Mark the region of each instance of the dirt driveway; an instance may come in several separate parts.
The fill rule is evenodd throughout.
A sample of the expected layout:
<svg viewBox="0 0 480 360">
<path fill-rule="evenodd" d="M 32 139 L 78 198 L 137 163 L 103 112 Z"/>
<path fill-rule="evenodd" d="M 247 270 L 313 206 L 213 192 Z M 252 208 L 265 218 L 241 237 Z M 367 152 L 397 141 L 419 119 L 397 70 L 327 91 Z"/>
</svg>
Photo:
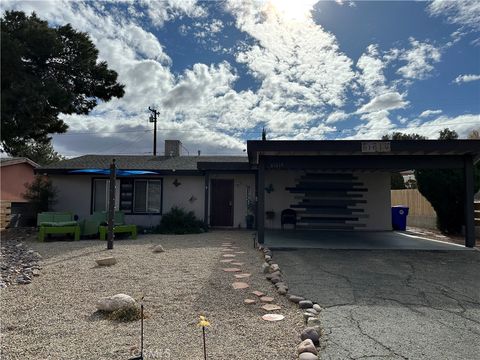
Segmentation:
<svg viewBox="0 0 480 360">
<path fill-rule="evenodd" d="M 480 357 L 480 254 L 479 250 L 459 251 L 360 250 L 290 249 L 274 251 L 274 258 L 286 275 L 291 292 L 304 296 L 322 305 L 325 309 L 322 313 L 322 325 L 325 330 L 324 343 L 321 359 L 359 359 L 364 358 L 387 359 L 452 359 L 473 360 Z"/>
</svg>

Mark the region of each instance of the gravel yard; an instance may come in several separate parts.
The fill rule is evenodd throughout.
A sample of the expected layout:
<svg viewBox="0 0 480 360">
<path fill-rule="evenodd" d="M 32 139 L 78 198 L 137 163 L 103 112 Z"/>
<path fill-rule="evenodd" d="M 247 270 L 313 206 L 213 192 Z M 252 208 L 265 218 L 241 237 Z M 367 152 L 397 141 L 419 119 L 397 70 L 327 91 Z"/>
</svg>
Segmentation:
<svg viewBox="0 0 480 360">
<path fill-rule="evenodd" d="M 207 330 L 207 347 L 209 359 L 274 359 L 278 360 L 295 359 L 298 335 L 302 328 L 302 316 L 296 306 L 277 294 L 274 287 L 264 277 L 261 271 L 262 255 L 252 247 L 252 233 L 244 231 L 216 231 L 205 234 L 175 236 L 167 235 L 144 235 L 135 240 L 118 240 L 113 251 L 107 251 L 105 241 L 60 241 L 43 243 L 29 242 L 28 246 L 41 254 L 41 275 L 27 285 L 13 285 L 1 291 L 1 315 L 2 359 L 127 359 L 132 356 L 131 349 L 139 344 L 140 322 L 118 323 L 100 319 L 94 315 L 96 302 L 99 298 L 120 293 L 128 294 L 137 299 L 145 296 L 145 358 L 149 359 L 203 359 L 201 329 L 196 326 L 199 314 L 205 314 L 212 325 Z M 244 298 L 256 299 L 253 290 L 260 290 L 275 298 L 274 303 L 282 307 L 278 313 L 285 315 L 285 320 L 277 322 L 266 322 L 260 317 L 266 313 L 259 302 L 250 306 L 243 303 Z M 232 273 L 221 270 L 233 265 L 220 262 L 223 258 L 222 242 L 230 242 L 246 253 L 235 254 L 235 261 L 245 263 L 238 266 L 243 272 L 252 273 L 251 277 L 237 280 Z M 116 256 L 118 263 L 110 267 L 96 267 L 95 259 L 108 255 Z M 247 282 L 251 288 L 234 290 L 231 284 L 235 281 Z M 151 246 L 160 244 L 166 249 L 165 253 L 152 253 Z"/>
</svg>

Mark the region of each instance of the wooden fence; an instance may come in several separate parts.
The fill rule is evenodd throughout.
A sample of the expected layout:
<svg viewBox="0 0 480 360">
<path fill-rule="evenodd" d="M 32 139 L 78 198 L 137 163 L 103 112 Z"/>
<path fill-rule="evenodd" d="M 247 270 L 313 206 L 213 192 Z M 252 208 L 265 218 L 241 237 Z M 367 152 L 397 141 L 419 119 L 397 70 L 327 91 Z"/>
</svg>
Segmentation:
<svg viewBox="0 0 480 360">
<path fill-rule="evenodd" d="M 4 230 L 10 223 L 11 213 L 11 202 L 7 201 L 0 201 L 0 230 Z"/>
<path fill-rule="evenodd" d="M 426 198 L 416 189 L 407 189 L 403 190 L 391 190 L 391 206 L 400 205 L 404 205 L 409 207 L 409 213 L 407 219 L 407 226 L 426 228 L 429 229 L 436 229 L 436 221 L 437 219 L 436 212 Z"/>
</svg>

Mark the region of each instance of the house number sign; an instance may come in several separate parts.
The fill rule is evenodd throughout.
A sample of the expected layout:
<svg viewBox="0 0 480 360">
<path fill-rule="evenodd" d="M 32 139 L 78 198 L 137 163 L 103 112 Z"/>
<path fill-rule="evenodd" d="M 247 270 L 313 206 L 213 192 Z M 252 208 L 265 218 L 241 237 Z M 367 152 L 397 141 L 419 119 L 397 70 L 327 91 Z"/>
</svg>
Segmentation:
<svg viewBox="0 0 480 360">
<path fill-rule="evenodd" d="M 370 153 L 377 152 L 389 152 L 391 151 L 390 142 L 362 142 L 362 152 Z"/>
</svg>

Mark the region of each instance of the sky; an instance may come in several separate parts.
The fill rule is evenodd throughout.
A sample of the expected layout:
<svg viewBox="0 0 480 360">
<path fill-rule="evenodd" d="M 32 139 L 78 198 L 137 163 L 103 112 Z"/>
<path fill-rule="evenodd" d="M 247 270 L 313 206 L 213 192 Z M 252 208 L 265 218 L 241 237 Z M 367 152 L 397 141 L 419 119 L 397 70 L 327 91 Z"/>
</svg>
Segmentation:
<svg viewBox="0 0 480 360">
<path fill-rule="evenodd" d="M 118 74 L 118 82 L 125 84 L 125 97 L 100 104 L 88 115 L 60 115 L 69 126 L 68 133 L 52 136 L 55 150 L 68 157 L 89 154 L 152 154 L 153 124 L 149 122 L 149 106 L 158 109 L 158 154 L 163 153 L 163 139 L 178 139 L 182 141 L 184 154 L 196 155 L 199 150 L 205 155 L 243 155 L 247 140 L 261 138 L 262 127 L 266 129 L 268 139 L 320 140 L 351 139 L 376 139 L 391 132 L 418 133 L 433 139 L 445 127 L 456 130 L 462 138 L 472 130 L 480 128 L 480 1 L 377 1 L 251 0 L 199 1 L 194 0 L 138 1 L 20 1 L 2 0 L 1 10 L 34 11 L 53 27 L 71 23 L 75 29 L 88 33 L 99 50 L 99 60 L 105 60 Z"/>
</svg>

